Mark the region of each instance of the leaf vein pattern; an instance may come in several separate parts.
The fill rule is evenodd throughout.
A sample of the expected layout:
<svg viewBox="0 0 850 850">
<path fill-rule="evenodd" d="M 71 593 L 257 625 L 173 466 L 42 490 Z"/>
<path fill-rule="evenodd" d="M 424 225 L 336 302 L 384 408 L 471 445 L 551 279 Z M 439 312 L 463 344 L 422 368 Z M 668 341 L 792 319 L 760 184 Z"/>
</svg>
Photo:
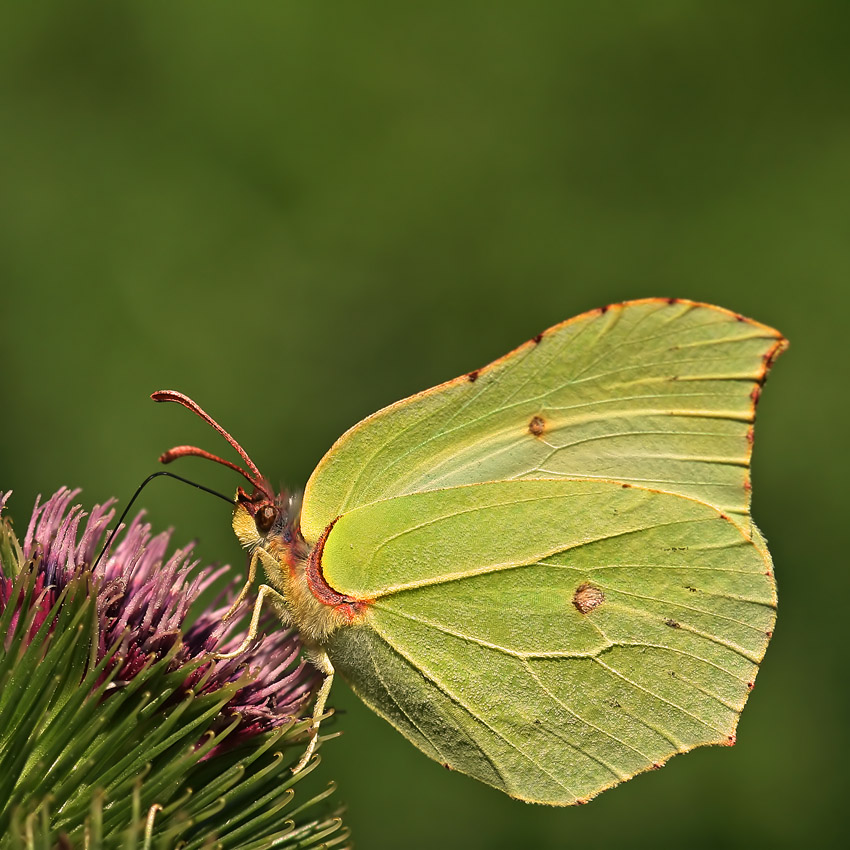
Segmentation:
<svg viewBox="0 0 850 850">
<path fill-rule="evenodd" d="M 649 408 L 638 410 L 626 408 L 586 415 L 582 417 L 565 418 L 558 426 L 563 429 L 590 422 L 617 419 L 626 414 L 633 417 L 673 415 L 722 420 L 750 421 L 751 416 L 748 408 L 742 412 L 732 411 L 724 412 L 691 410 L 682 412 L 671 408 Z M 526 407 L 533 402 L 543 402 L 551 395 L 564 389 L 568 384 L 562 384 L 536 396 L 488 410 L 476 418 L 454 427 L 440 430 L 395 459 L 383 468 L 383 472 L 392 469 L 414 452 L 438 440 L 478 425 L 489 418 L 500 416 L 515 407 Z M 655 399 L 710 398 L 729 399 L 729 393 L 660 393 L 603 399 L 571 405 L 559 406 L 541 405 L 549 412 L 560 412 L 609 404 L 620 404 L 631 401 Z M 497 438 L 500 433 L 510 433 L 510 428 L 489 434 L 490 439 Z M 695 432 L 683 431 L 672 431 L 668 433 L 687 436 Z M 619 387 L 632 386 L 628 383 L 615 385 Z M 394 441 L 389 441 L 382 446 L 390 445 Z M 446 474 L 454 474 L 454 468 Z"/>
<path fill-rule="evenodd" d="M 523 351 L 514 351 L 509 361 L 504 363 L 501 369 L 491 378 L 485 378 L 475 384 L 480 385 L 476 392 L 462 405 L 453 414 L 446 422 L 444 427 L 435 436 L 439 438 L 455 429 L 446 427 L 456 420 L 461 413 L 482 397 L 493 392 L 500 385 L 504 378 L 523 363 L 534 349 L 527 349 Z M 463 423 L 460 427 L 465 427 L 467 423 Z M 475 418 L 472 422 L 479 421 Z"/>
<path fill-rule="evenodd" d="M 547 360 L 542 358 L 542 349 L 535 347 L 536 359 L 541 362 L 535 364 L 533 372 L 504 400 L 506 403 L 513 399 L 547 368 L 555 361 L 564 357 L 565 351 L 573 345 L 575 341 L 583 335 L 591 323 L 587 323 L 574 334 L 565 334 L 557 346 L 552 345 Z M 521 403 L 527 399 L 520 399 Z"/>
<path fill-rule="evenodd" d="M 708 665 L 727 675 L 731 678 L 746 686 L 749 680 L 741 677 L 719 664 L 694 653 L 678 648 L 661 644 L 656 644 L 643 641 L 638 642 L 620 641 L 614 643 L 614 646 L 623 647 L 630 647 L 654 649 L 674 653 Z"/>
<path fill-rule="evenodd" d="M 573 797 L 577 797 L 574 791 L 500 731 L 476 715 L 468 705 L 449 689 L 431 672 L 425 669 L 422 665 L 417 663 L 398 647 L 394 645 L 383 631 L 376 627 L 375 631 L 397 654 L 403 658 L 416 669 L 449 699 L 470 716 L 474 722 L 488 730 L 496 737 L 503 741 L 508 747 L 522 758 L 530 763 Z M 571 745 L 574 750 L 581 752 L 580 748 Z"/>
<path fill-rule="evenodd" d="M 696 691 L 712 699 L 724 707 L 737 714 L 740 713 L 740 706 L 732 704 L 718 694 L 700 685 L 678 672 L 676 674 L 676 681 L 684 684 Z"/>
<path fill-rule="evenodd" d="M 630 592 L 617 587 L 613 587 L 600 584 L 600 587 L 604 590 L 628 597 L 672 605 L 678 608 L 699 614 L 703 614 L 745 627 L 759 634 L 763 634 L 761 629 L 749 623 L 709 610 L 699 608 L 669 599 Z"/>
<path fill-rule="evenodd" d="M 777 338 L 771 335 L 756 331 L 750 334 L 732 337 L 726 337 L 721 340 L 697 340 L 690 342 L 679 344 L 677 347 L 681 349 L 688 348 L 695 348 L 708 345 L 717 344 L 718 342 L 727 343 L 732 343 L 740 341 L 761 340 L 772 340 L 776 342 Z"/>
<path fill-rule="evenodd" d="M 605 645 L 586 652 L 557 650 L 549 652 L 533 652 L 513 650 L 495 643 L 478 638 L 416 614 L 390 609 L 392 615 L 412 621 L 446 634 L 496 652 L 500 652 L 508 656 L 526 661 L 536 659 L 563 659 L 568 660 L 594 658 L 615 648 L 631 647 L 653 649 L 668 652 L 695 660 L 720 671 L 745 686 L 749 680 L 741 677 L 719 664 L 690 651 L 671 646 L 643 641 L 630 641 L 612 640 L 599 625 L 592 621 L 588 620 L 605 642 Z M 380 603 L 375 604 L 380 607 Z"/>
<path fill-rule="evenodd" d="M 396 430 L 393 434 L 392 438 L 378 445 L 360 467 L 356 475 L 353 479 L 344 497 L 340 502 L 341 508 L 346 509 L 349 504 L 352 494 L 357 491 L 367 470 L 372 470 L 373 463 L 376 457 L 389 446 L 396 442 L 411 429 L 437 416 L 451 400 L 444 396 L 442 404 L 429 411 L 426 415 L 411 422 L 403 428 Z M 354 427 L 362 427 L 362 423 Z"/>
<path fill-rule="evenodd" d="M 526 406 L 535 401 L 543 401 L 549 396 L 566 388 L 570 382 L 566 381 L 536 396 L 526 398 L 512 404 L 504 404 L 484 412 L 479 416 L 452 428 L 442 428 L 394 459 L 381 469 L 382 475 L 403 462 L 409 455 L 438 440 L 465 429 L 470 429 L 489 418 L 501 415 L 515 407 Z M 729 393 L 676 393 L 672 394 L 654 394 L 604 399 L 572 405 L 546 408 L 552 411 L 562 411 L 606 404 L 620 404 L 624 402 L 637 400 L 693 397 L 698 398 L 729 398 Z M 351 494 L 358 489 L 363 474 L 378 454 L 402 438 L 406 432 L 433 418 L 445 408 L 441 406 L 396 432 L 391 439 L 378 446 L 360 471 L 350 487 L 343 503 L 347 505 Z M 703 416 L 707 418 L 749 421 L 749 413 L 730 412 L 723 415 L 712 412 L 691 411 L 687 413 L 668 409 L 647 409 L 642 411 L 628 410 L 628 414 L 633 416 L 672 415 Z M 563 427 L 580 422 L 597 421 L 618 417 L 609 412 L 571 421 L 566 419 Z M 487 386 L 492 387 L 516 364 L 511 363 Z M 634 381 L 607 387 L 609 392 L 614 388 L 633 386 Z M 669 379 L 664 377 L 656 380 L 665 382 Z M 455 420 L 457 412 L 448 421 Z M 690 432 L 670 432 L 686 434 Z"/>
<path fill-rule="evenodd" d="M 644 344 L 658 340 L 665 339 L 706 327 L 722 324 L 728 324 L 728 320 L 713 321 L 685 327 L 677 327 L 667 331 L 650 336 L 644 336 L 634 339 L 634 335 L 642 323 L 664 308 L 664 304 L 654 311 L 643 315 L 629 330 L 623 339 L 600 353 L 599 357 L 589 363 L 579 372 L 575 374 L 573 378 L 578 378 L 602 361 L 609 358 L 623 348 L 631 345 Z M 679 316 L 671 317 L 669 321 L 676 321 L 683 313 Z"/>
<path fill-rule="evenodd" d="M 560 652 L 548 654 L 531 653 L 514 650 L 486 640 L 472 636 L 421 616 L 389 608 L 391 614 L 428 627 L 440 632 L 490 650 L 521 660 L 545 657 L 571 659 L 589 658 L 616 644 L 608 641 L 606 646 L 589 652 Z M 379 601 L 376 606 L 381 607 Z"/>
<path fill-rule="evenodd" d="M 542 559 L 539 564 L 545 566 L 574 571 L 581 573 L 612 569 L 640 569 L 683 570 L 697 570 L 711 572 L 722 572 L 743 575 L 754 575 L 753 571 L 711 566 L 701 566 L 685 564 L 627 564 L 623 563 L 609 564 L 600 564 L 589 567 L 557 563 Z M 770 603 L 766 603 L 741 597 L 729 596 L 728 598 L 775 607 Z M 726 548 L 721 546 L 715 548 Z M 700 591 L 706 593 L 709 591 Z M 725 594 L 716 594 L 722 596 Z"/>
<path fill-rule="evenodd" d="M 723 647 L 742 657 L 751 663 L 758 664 L 760 659 L 745 649 L 732 642 L 698 629 L 686 622 L 679 622 L 679 628 L 705 640 Z M 630 611 L 637 616 L 653 622 L 657 621 L 657 615 L 651 614 L 640 608 L 621 602 L 609 600 L 611 608 L 618 608 Z"/>
<path fill-rule="evenodd" d="M 646 754 L 607 730 L 587 720 L 550 691 L 528 663 L 524 661 L 524 667 L 540 688 L 549 698 L 582 723 L 637 754 L 648 761 L 652 761 Z M 605 766 L 622 780 L 629 778 L 630 774 L 618 771 L 606 763 Z"/>
<path fill-rule="evenodd" d="M 644 754 L 606 730 L 586 720 L 550 692 L 527 662 L 525 654 L 516 652 L 453 630 L 424 618 L 409 614 L 405 612 L 393 611 L 394 615 L 399 616 L 432 628 L 443 633 L 453 636 L 493 651 L 499 652 L 522 661 L 522 666 L 549 698 L 582 723 L 647 759 Z M 572 748 L 582 752 L 589 758 L 598 763 L 619 779 L 625 780 L 629 775 L 618 771 L 599 757 L 596 756 L 580 745 L 567 741 Z M 576 653 L 570 658 L 585 658 L 590 656 L 584 653 Z"/>
<path fill-rule="evenodd" d="M 433 748 L 438 754 L 442 762 L 448 761 L 441 749 L 401 705 L 395 698 L 391 689 L 384 678 L 381 673 L 380 666 L 375 659 L 372 646 L 369 643 L 368 648 L 369 658 L 376 677 L 381 683 L 387 695 L 400 713 L 406 717 L 408 721 Z M 502 776 L 498 769 L 493 765 L 494 770 L 500 777 Z M 394 648 L 390 647 L 394 652 Z"/>
<path fill-rule="evenodd" d="M 677 391 L 668 393 L 650 393 L 628 396 L 614 396 L 610 398 L 599 399 L 567 405 L 547 405 L 547 411 L 566 411 L 602 405 L 621 404 L 626 402 L 691 398 L 719 398 L 728 399 L 731 393 L 709 392 L 681 392 Z M 661 383 L 666 386 L 672 386 L 667 376 L 613 385 L 608 390 L 632 386 L 637 383 Z M 662 409 L 648 408 L 644 410 L 627 409 L 629 414 L 648 415 L 667 415 L 670 410 Z M 595 418 L 607 418 L 611 414 L 601 414 Z M 546 393 L 542 398 L 552 393 Z"/>
<path fill-rule="evenodd" d="M 664 460 L 682 462 L 700 463 L 748 468 L 749 464 L 748 459 L 695 456 L 644 452 L 621 452 L 616 455 L 618 460 L 632 459 L 637 461 L 656 460 Z M 551 443 L 552 451 L 541 462 L 545 464 L 561 451 L 574 445 L 599 440 L 608 439 L 609 435 L 593 438 L 589 438 L 567 446 L 558 446 Z M 676 435 L 676 432 L 662 432 Z M 653 433 L 651 432 L 632 432 L 636 433 Z M 621 435 L 616 434 L 611 436 L 616 437 Z"/>
<path fill-rule="evenodd" d="M 718 734 L 723 735 L 724 733 L 710 724 L 705 722 L 674 702 L 663 697 L 631 680 L 631 679 L 609 665 L 597 656 L 593 658 L 594 662 L 598 663 L 605 669 L 628 684 L 632 687 L 665 704 L 685 715 L 706 728 L 710 729 Z"/>
<path fill-rule="evenodd" d="M 505 501 L 499 501 L 442 514 L 415 525 L 406 528 L 384 539 L 375 549 L 375 555 L 389 544 L 414 532 L 431 526 L 448 519 L 490 510 L 494 508 L 514 506 L 518 504 L 580 498 L 582 494 L 569 495 L 559 494 L 548 496 L 539 496 L 522 499 L 509 499 Z M 374 562 L 374 554 L 368 562 L 371 566 Z"/>
<path fill-rule="evenodd" d="M 683 364 L 697 364 L 716 363 L 730 361 L 737 362 L 738 358 L 733 355 L 712 357 L 702 357 L 690 359 L 680 359 L 672 363 L 660 361 L 645 363 L 637 363 L 578 379 L 571 380 L 569 385 L 574 385 L 596 381 L 615 375 L 636 370 L 658 369 L 676 366 L 678 371 Z M 707 376 L 714 377 L 718 380 L 738 380 L 742 381 L 755 380 L 758 373 L 752 373 L 752 378 L 742 373 L 725 376 Z"/>
<path fill-rule="evenodd" d="M 433 409 L 426 415 L 413 421 L 405 427 L 393 433 L 392 437 L 377 447 L 370 457 L 368 462 L 362 465 L 360 472 L 346 495 L 345 505 L 350 495 L 358 486 L 364 471 L 371 466 L 372 462 L 382 451 L 396 443 L 410 430 L 431 420 L 444 410 L 446 403 Z M 381 468 L 382 475 L 400 464 L 412 453 L 457 430 L 470 427 L 493 413 L 488 412 L 455 428 L 442 427 L 422 442 L 417 443 L 406 451 L 395 457 L 392 461 Z M 516 365 L 515 358 L 508 355 L 510 359 L 492 380 L 488 382 L 486 386 L 482 385 L 480 389 L 456 411 L 449 418 L 445 424 L 451 422 L 476 399 L 480 397 L 485 391 L 497 386 L 503 377 Z M 525 359 L 529 352 L 525 352 L 519 362 Z"/>
<path fill-rule="evenodd" d="M 634 430 L 614 432 L 586 437 L 574 441 L 552 446 L 558 451 L 571 448 L 588 443 L 605 440 L 634 436 L 662 436 L 666 437 L 675 436 L 697 437 L 699 436 L 736 439 L 737 435 L 714 432 L 704 432 L 690 431 L 684 432 L 659 430 Z M 739 465 L 747 465 L 746 461 L 742 463 L 735 460 L 720 459 L 715 462 L 728 463 L 735 463 Z M 700 460 L 700 458 L 681 457 L 685 460 Z"/>
<path fill-rule="evenodd" d="M 610 534 L 584 540 L 569 545 L 535 557 L 534 561 L 508 562 L 460 571 L 404 584 L 389 587 L 376 594 L 378 598 L 392 594 L 414 589 L 451 582 L 466 578 L 536 565 L 543 558 L 548 558 L 590 544 L 643 532 L 649 528 L 656 529 L 694 522 L 691 518 L 686 520 L 674 520 L 649 526 L 641 526 Z M 696 522 L 709 522 L 713 520 L 696 520 Z M 367 563 L 372 564 L 371 560 Z"/>
<path fill-rule="evenodd" d="M 583 653 L 567 653 L 562 651 L 523 653 L 520 657 L 526 660 L 589 659 L 594 660 L 617 648 L 641 648 L 657 650 L 682 656 L 705 664 L 727 675 L 745 687 L 750 680 L 741 677 L 718 664 L 689 651 L 662 644 L 657 644 L 644 641 L 628 641 L 622 640 L 614 641 L 607 637 L 601 628 L 597 626 L 597 629 L 606 641 L 607 645 L 591 652 Z"/>
<path fill-rule="evenodd" d="M 655 313 L 644 315 L 636 322 L 625 338 L 604 352 L 582 371 L 586 371 L 626 346 L 641 345 L 659 340 L 669 340 L 674 337 L 694 332 L 709 327 L 721 325 L 731 325 L 728 319 L 723 319 L 682 327 L 675 328 L 666 332 L 633 339 L 634 332 L 644 320 Z M 697 340 L 692 342 L 680 343 L 676 345 L 676 349 L 686 348 L 699 345 L 720 345 L 755 339 L 776 339 L 772 335 L 764 333 L 754 329 L 751 333 L 738 335 L 731 334 L 717 339 Z M 675 321 L 685 313 L 670 318 L 668 321 Z"/>
<path fill-rule="evenodd" d="M 684 481 L 671 479 L 644 478 L 629 476 L 622 476 L 615 480 L 626 482 L 631 482 L 657 484 L 674 484 L 694 486 L 731 487 L 740 488 L 741 485 L 734 482 L 696 481 Z M 538 467 L 529 472 L 539 472 L 545 476 L 555 478 L 571 477 L 570 473 L 565 473 Z M 612 481 L 611 476 L 582 473 L 580 477 L 590 479 L 608 481 Z"/>
</svg>

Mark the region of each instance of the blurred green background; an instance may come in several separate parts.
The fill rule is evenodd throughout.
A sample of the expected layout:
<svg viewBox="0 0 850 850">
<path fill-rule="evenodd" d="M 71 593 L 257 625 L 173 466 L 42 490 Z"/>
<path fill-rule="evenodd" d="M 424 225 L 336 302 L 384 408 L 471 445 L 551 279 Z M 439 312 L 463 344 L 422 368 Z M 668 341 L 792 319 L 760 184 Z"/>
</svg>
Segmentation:
<svg viewBox="0 0 850 850">
<path fill-rule="evenodd" d="M 15 489 L 10 512 L 23 524 L 36 494 L 67 484 L 83 487 L 86 502 L 130 495 L 164 449 L 186 441 L 221 451 L 224 444 L 185 411 L 147 401 L 155 388 L 179 388 L 195 397 L 241 440 L 273 482 L 299 487 L 339 433 L 380 406 L 484 364 L 559 320 L 613 301 L 659 294 L 714 302 L 778 327 L 791 341 L 760 403 L 754 475 L 754 512 L 772 547 L 781 590 L 778 627 L 733 749 L 703 749 L 608 792 L 584 808 L 552 810 L 520 804 L 429 761 L 338 685 L 333 697 L 345 735 L 323 747 L 323 775 L 336 779 L 360 848 L 542 848 L 632 846 L 828 846 L 839 842 L 847 757 L 846 550 L 847 317 L 850 270 L 850 6 L 847 2 L 348 3 L 248 2 L 110 3 L 5 3 L 0 14 L 0 360 L 5 403 L 0 444 L 0 487 Z M 171 482 L 156 482 L 143 499 L 156 525 L 176 525 L 178 542 L 198 537 L 201 558 L 242 563 L 225 505 Z M 238 483 L 230 472 L 188 459 L 180 471 L 229 492 Z"/>
</svg>

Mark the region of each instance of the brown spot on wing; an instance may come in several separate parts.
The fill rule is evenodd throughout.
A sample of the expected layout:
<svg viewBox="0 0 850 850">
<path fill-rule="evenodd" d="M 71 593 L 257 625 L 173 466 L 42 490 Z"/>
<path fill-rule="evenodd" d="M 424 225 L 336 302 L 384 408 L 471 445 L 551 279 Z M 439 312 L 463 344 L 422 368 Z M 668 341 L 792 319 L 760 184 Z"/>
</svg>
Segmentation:
<svg viewBox="0 0 850 850">
<path fill-rule="evenodd" d="M 581 614 L 586 614 L 603 604 L 605 597 L 602 590 L 588 583 L 584 583 L 576 589 L 573 599 L 573 604 Z"/>
<path fill-rule="evenodd" d="M 787 342 L 783 339 L 779 341 L 767 351 L 763 358 L 764 374 L 763 378 L 766 377 L 767 372 L 771 369 L 776 359 L 787 346 Z"/>
<path fill-rule="evenodd" d="M 773 345 L 763 354 L 760 374 L 756 378 L 757 385 L 753 390 L 751 394 L 751 398 L 753 405 L 753 413 L 761 392 L 761 387 L 765 382 L 768 374 L 778 356 L 788 347 L 788 341 L 783 337 L 779 336 Z"/>
<path fill-rule="evenodd" d="M 539 416 L 535 416 L 529 421 L 528 429 L 531 434 L 538 437 L 542 435 L 545 429 L 545 420 Z"/>
<path fill-rule="evenodd" d="M 470 383 L 474 383 L 478 379 L 480 370 L 475 370 L 467 374 L 467 378 Z"/>
</svg>

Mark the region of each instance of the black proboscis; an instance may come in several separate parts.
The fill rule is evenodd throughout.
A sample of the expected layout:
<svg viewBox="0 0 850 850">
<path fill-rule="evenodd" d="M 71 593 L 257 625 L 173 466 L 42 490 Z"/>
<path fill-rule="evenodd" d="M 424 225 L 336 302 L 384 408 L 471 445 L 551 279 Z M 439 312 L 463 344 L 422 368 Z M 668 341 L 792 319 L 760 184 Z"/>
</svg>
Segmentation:
<svg viewBox="0 0 850 850">
<path fill-rule="evenodd" d="M 137 498 L 145 487 L 154 479 L 161 476 L 170 477 L 218 497 L 232 506 L 236 505 L 234 500 L 208 487 L 165 470 L 161 470 L 153 473 L 146 478 L 139 486 L 118 519 L 117 523 L 108 537 L 91 568 L 93 572 L 98 565 L 122 526 L 123 522 Z"/>
</svg>

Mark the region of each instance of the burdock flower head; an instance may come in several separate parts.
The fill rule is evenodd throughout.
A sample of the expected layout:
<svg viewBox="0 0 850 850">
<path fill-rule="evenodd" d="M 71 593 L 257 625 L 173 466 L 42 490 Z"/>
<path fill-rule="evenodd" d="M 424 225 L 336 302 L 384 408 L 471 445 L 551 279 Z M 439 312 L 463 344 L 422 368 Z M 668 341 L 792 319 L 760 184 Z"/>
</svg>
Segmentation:
<svg viewBox="0 0 850 850">
<path fill-rule="evenodd" d="M 0 496 L 0 847 L 207 847 L 236 848 L 342 846 L 348 839 L 337 818 L 304 818 L 304 810 L 328 795 L 325 791 L 294 810 L 292 786 L 310 770 L 292 776 L 288 766 L 302 751 L 308 722 L 300 719 L 317 683 L 314 669 L 300 660 L 298 635 L 269 621 L 265 638 L 234 658 L 218 658 L 243 643 L 239 614 L 226 620 L 227 605 L 221 599 L 193 617 L 189 609 L 229 568 L 199 568 L 188 547 L 169 554 L 170 533 L 153 536 L 149 525 L 137 515 L 92 570 L 114 515 L 112 503 L 94 507 L 88 515 L 74 501 L 78 491 L 63 489 L 35 508 L 21 544 L 2 512 L 9 494 Z"/>
</svg>

